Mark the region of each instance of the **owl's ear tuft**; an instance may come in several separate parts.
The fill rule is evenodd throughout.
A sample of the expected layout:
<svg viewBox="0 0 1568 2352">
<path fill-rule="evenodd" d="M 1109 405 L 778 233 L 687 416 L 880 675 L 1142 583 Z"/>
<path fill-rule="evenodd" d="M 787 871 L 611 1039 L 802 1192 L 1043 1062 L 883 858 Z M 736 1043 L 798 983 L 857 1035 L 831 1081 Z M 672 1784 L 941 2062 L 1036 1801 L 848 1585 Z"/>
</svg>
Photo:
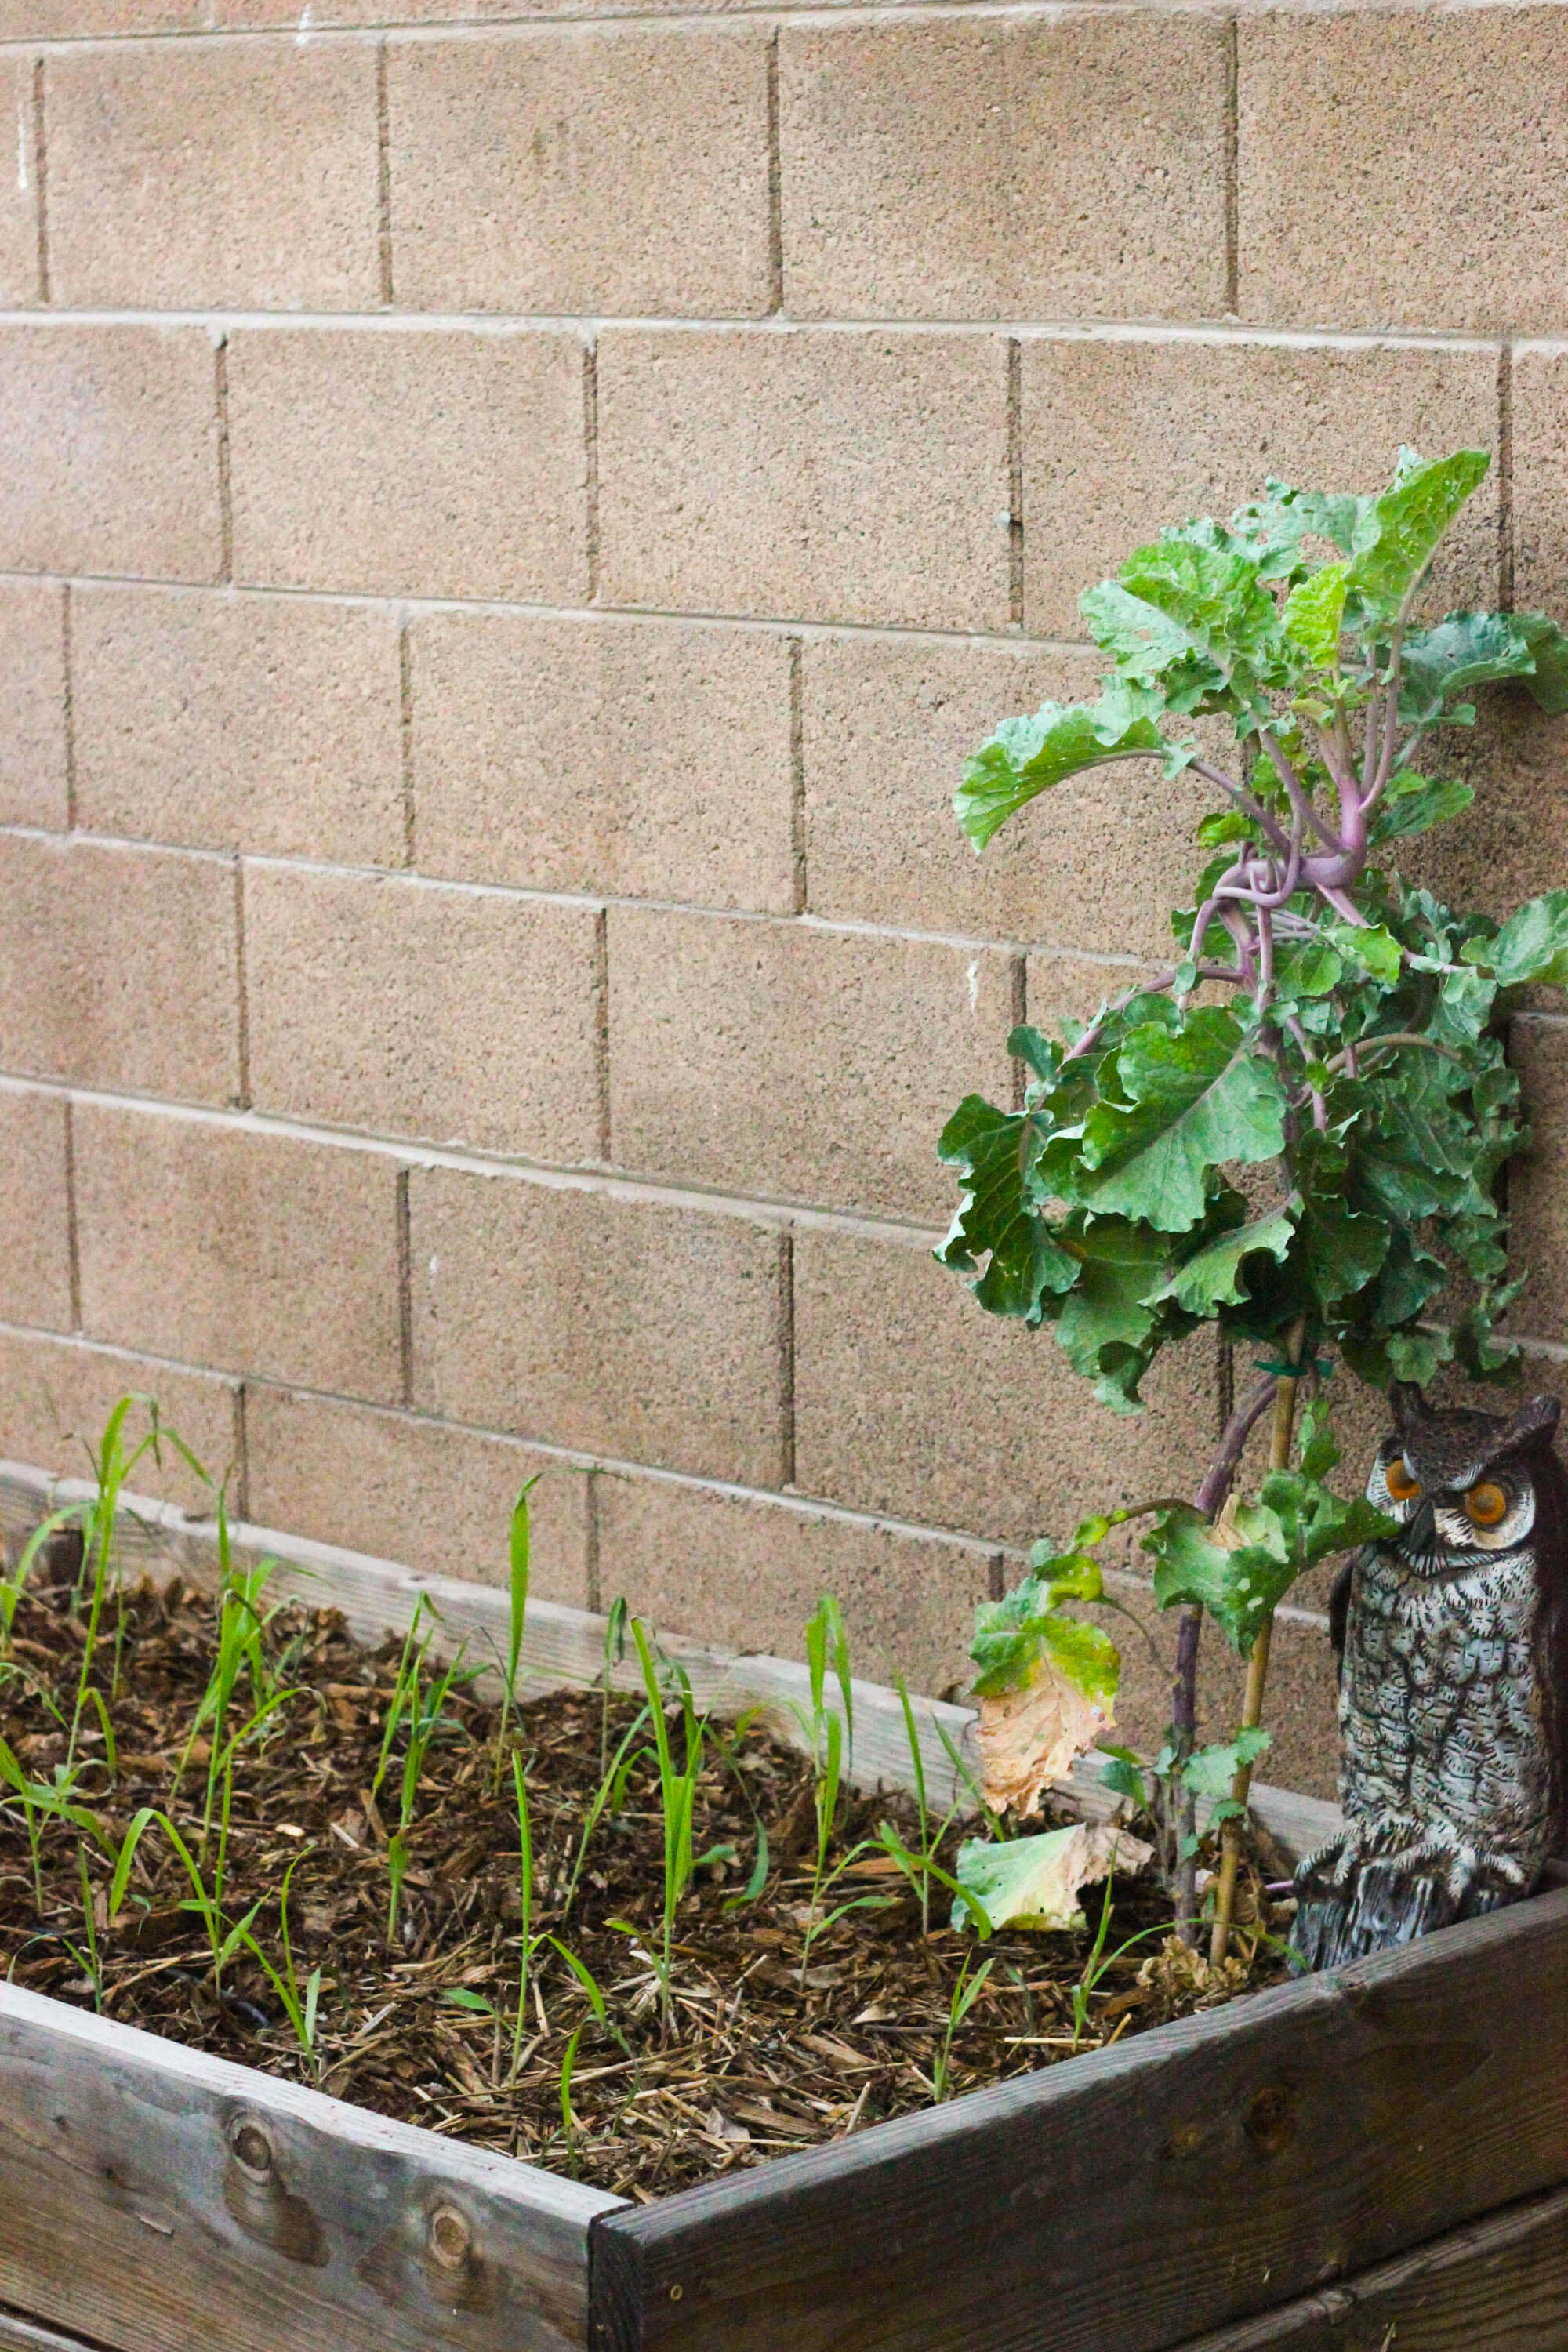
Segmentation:
<svg viewBox="0 0 1568 2352">
<path fill-rule="evenodd" d="M 1500 1451 L 1533 1450 L 1550 1444 L 1557 1429 L 1562 1409 L 1562 1401 L 1555 1396 L 1542 1393 L 1530 1400 L 1509 1422 Z"/>
<path fill-rule="evenodd" d="M 1419 1386 L 1412 1382 L 1397 1381 L 1391 1387 L 1390 1399 L 1398 1433 L 1403 1437 L 1410 1431 L 1431 1419 L 1431 1411 Z"/>
</svg>

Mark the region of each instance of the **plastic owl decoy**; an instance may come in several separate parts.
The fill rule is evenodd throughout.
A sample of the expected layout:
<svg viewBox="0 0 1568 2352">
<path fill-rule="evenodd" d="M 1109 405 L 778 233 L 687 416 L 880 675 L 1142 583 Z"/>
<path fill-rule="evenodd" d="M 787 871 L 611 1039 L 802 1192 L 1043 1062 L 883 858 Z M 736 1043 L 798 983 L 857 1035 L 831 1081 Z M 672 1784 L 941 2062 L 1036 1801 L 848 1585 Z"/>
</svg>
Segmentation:
<svg viewBox="0 0 1568 2352">
<path fill-rule="evenodd" d="M 1510 1419 L 1459 1410 L 1429 1410 L 1418 1388 L 1398 1384 L 1392 1393 L 1397 1428 L 1382 1443 L 1365 1490 L 1370 1500 L 1402 1523 L 1399 1536 L 1364 1546 L 1340 1574 L 1331 1602 L 1331 1632 L 1341 1656 L 1342 1832 L 1299 1865 L 1292 1955 L 1300 1969 L 1330 1968 L 1516 1900 L 1532 1891 L 1551 1853 L 1562 1850 L 1568 1790 L 1568 1476 L 1552 1446 L 1561 1402 L 1540 1395 Z"/>
</svg>

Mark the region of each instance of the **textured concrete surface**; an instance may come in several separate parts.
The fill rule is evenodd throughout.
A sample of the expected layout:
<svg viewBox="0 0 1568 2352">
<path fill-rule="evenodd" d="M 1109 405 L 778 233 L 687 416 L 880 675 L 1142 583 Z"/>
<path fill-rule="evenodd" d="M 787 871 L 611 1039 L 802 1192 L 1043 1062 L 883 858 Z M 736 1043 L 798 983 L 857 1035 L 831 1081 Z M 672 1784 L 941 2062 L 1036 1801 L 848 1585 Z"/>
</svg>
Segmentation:
<svg viewBox="0 0 1568 2352">
<path fill-rule="evenodd" d="M 1004 1043 L 1018 1006 L 1016 959 L 929 940 L 614 908 L 609 918 L 611 1141 L 618 1164 L 705 1186 L 941 1219 L 951 1197 L 951 1181 L 935 1160 L 935 1139 L 953 1104 L 970 1091 L 1008 1098 L 1012 1081 Z"/>
<path fill-rule="evenodd" d="M 237 1103 L 240 1092 L 239 993 L 235 874 L 227 860 L 158 849 L 104 846 L 87 841 L 0 834 L 0 898 L 8 912 L 0 932 L 0 1061 L 10 1069 L 91 1086 L 225 1106 Z"/>
<path fill-rule="evenodd" d="M 988 1321 L 928 1254 L 957 1196 L 933 1147 L 965 1088 L 1008 1096 L 1007 1025 L 1082 1018 L 1168 953 L 1167 913 L 1196 875 L 1200 786 L 1113 768 L 1041 797 L 976 859 L 950 813 L 965 757 L 1006 717 L 1097 690 L 1077 596 L 1162 525 L 1250 497 L 1268 474 L 1359 490 L 1386 482 L 1399 447 L 1486 446 L 1498 460 L 1428 591 L 1433 610 L 1514 597 L 1568 614 L 1563 16 L 1550 5 L 1091 10 L 747 9 L 668 0 L 0 0 L 0 89 L 16 144 L 0 203 L 0 1381 L 16 1441 L 53 1453 L 126 1387 L 154 1388 L 267 1514 L 334 1540 L 489 1576 L 514 1481 L 541 1458 L 541 1571 L 563 1598 L 631 1596 L 681 1630 L 792 1648 L 818 1589 L 838 1586 L 868 1670 L 947 1680 L 993 1560 L 1109 1498 L 1193 1486 L 1217 1427 L 1222 1383 L 1207 1339 L 1158 1366 L 1140 1420 L 1096 1408 L 1048 1335 Z M 1511 691 L 1422 753 L 1477 790 L 1468 814 L 1401 859 L 1408 877 L 1493 913 L 1566 880 L 1568 731 Z M 1537 1139 L 1510 1179 L 1527 1339 L 1565 1341 L 1563 998 L 1542 993 L 1513 1036 Z M 1331 1675 L 1310 1622 L 1278 1646 L 1273 1776 L 1331 1783 Z M 1157 1744 L 1162 1676 L 1131 1648 L 1125 1724 Z M 1346 1387 L 1347 1477 L 1357 1482 L 1381 1408 Z M 1240 1667 L 1209 1644 L 1205 1720 L 1228 1729 Z"/>
<path fill-rule="evenodd" d="M 55 52 L 47 62 L 48 250 L 52 299 L 69 306 L 329 310 L 374 309 L 380 295 L 375 54 L 368 46 L 281 43 L 146 45 Z"/>
<path fill-rule="evenodd" d="M 72 719 L 78 822 L 91 831 L 186 845 L 308 857 L 356 866 L 401 866 L 405 854 L 397 621 L 385 610 L 279 597 L 88 585 L 72 589 Z"/>
<path fill-rule="evenodd" d="M 660 608 L 960 628 L 1005 627 L 1010 614 L 1005 345 L 1000 337 L 790 331 L 640 332 L 613 329 L 600 338 L 598 445 L 604 592 L 612 602 Z"/>
<path fill-rule="evenodd" d="M 967 21 L 961 16 L 783 25 L 779 69 L 784 284 L 787 310 L 797 317 L 961 318 L 1218 316 L 1226 307 L 1224 168 L 1227 30 L 1216 17 L 1089 13 Z"/>
<path fill-rule="evenodd" d="M 10 580 L 0 582 L 0 674 L 5 678 L 5 725 L 0 738 L 0 822 L 62 831 L 69 822 L 65 713 L 63 593 L 54 583 Z"/>
<path fill-rule="evenodd" d="M 439 1415 L 605 1454 L 767 1486 L 783 1482 L 788 1280 L 781 1236 L 749 1221 L 611 1194 L 417 1167 L 409 1174 L 415 1403 Z"/>
<path fill-rule="evenodd" d="M 310 872 L 247 862 L 244 882 L 251 1087 L 257 1108 L 324 1123 L 574 1162 L 597 1158 L 601 1140 L 599 920 L 594 908 L 396 878 Z"/>
<path fill-rule="evenodd" d="M 0 1228 L 6 1239 L 0 1255 L 0 1318 L 65 1330 L 73 1325 L 68 1231 L 67 1104 L 56 1095 L 0 1091 Z"/>
<path fill-rule="evenodd" d="M 576 600 L 588 590 L 584 410 L 584 344 L 573 332 L 446 332 L 329 330 L 247 330 L 231 338 L 227 354 L 235 577 L 258 585 L 477 597 Z"/>
<path fill-rule="evenodd" d="M 791 712 L 792 644 L 783 634 L 694 625 L 437 612 L 409 623 L 412 784 L 416 859 L 423 871 L 453 878 L 790 913 L 797 895 Z"/>
<path fill-rule="evenodd" d="M 773 302 L 767 143 L 769 33 L 763 23 L 729 26 L 553 26 L 490 40 L 391 42 L 387 57 L 396 299 L 419 310 L 759 316 Z"/>
</svg>

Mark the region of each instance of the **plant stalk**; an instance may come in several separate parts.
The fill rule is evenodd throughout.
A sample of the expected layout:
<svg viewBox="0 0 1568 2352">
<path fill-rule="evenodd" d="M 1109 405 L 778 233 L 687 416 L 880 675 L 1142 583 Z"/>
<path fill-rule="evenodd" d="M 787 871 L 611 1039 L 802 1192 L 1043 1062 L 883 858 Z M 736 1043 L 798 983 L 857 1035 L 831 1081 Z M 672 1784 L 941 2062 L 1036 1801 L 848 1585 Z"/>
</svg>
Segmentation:
<svg viewBox="0 0 1568 2352">
<path fill-rule="evenodd" d="M 1211 1965 L 1219 1966 L 1226 1956 L 1234 1909 L 1235 1891 L 1241 1850 L 1241 1834 L 1252 1775 L 1251 1763 L 1242 1762 L 1233 1779 L 1231 1798 L 1243 1810 L 1225 1822 L 1222 1838 L 1222 1854 L 1209 1955 Z M 1269 1462 L 1270 1471 L 1283 1471 L 1289 1465 L 1305 1328 L 1305 1318 L 1295 1322 L 1289 1336 L 1289 1360 L 1298 1370 L 1290 1376 L 1278 1378 L 1273 1402 Z M 1272 1610 L 1264 1615 L 1250 1653 L 1242 1718 L 1243 1729 L 1255 1728 L 1260 1722 L 1268 1666 L 1273 1615 Z"/>
<path fill-rule="evenodd" d="M 1197 1913 L 1194 1852 L 1182 1850 L 1191 1846 L 1194 1826 L 1194 1799 L 1180 1779 L 1180 1768 L 1194 1748 L 1196 1723 L 1196 1679 L 1203 1612 L 1195 1604 L 1184 1607 L 1179 1619 L 1172 1690 L 1172 1771 L 1167 1780 L 1166 1832 L 1173 1842 L 1172 1860 L 1177 1936 L 1190 1947 L 1197 1941 Z M 1214 1459 L 1193 1497 L 1194 1507 L 1211 1520 L 1224 1502 L 1250 1432 L 1276 1396 L 1277 1382 L 1271 1374 L 1230 1414 Z"/>
</svg>

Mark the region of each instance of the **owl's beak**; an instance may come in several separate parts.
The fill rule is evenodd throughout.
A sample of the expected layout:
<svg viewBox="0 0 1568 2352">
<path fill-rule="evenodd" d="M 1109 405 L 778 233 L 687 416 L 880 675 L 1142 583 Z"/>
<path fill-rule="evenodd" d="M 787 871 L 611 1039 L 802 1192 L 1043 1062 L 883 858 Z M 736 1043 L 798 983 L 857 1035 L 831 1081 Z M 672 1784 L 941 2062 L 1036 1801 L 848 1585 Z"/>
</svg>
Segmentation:
<svg viewBox="0 0 1568 2352">
<path fill-rule="evenodd" d="M 1408 1555 L 1418 1559 L 1432 1550 L 1435 1543 L 1435 1516 L 1433 1507 L 1429 1499 L 1423 1497 L 1405 1525 L 1400 1545 Z"/>
</svg>

